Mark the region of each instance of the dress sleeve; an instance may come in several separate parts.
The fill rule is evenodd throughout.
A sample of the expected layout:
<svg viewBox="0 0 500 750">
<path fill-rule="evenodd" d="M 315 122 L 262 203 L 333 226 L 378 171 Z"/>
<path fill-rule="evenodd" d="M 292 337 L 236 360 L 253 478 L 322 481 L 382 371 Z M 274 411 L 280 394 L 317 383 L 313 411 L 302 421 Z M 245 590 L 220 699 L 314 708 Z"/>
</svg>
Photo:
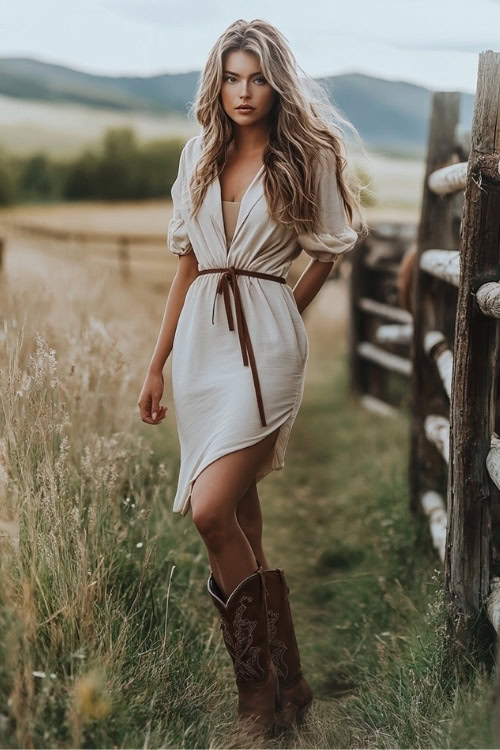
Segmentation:
<svg viewBox="0 0 500 750">
<path fill-rule="evenodd" d="M 338 186 L 333 154 L 327 156 L 323 155 L 318 164 L 317 198 L 319 217 L 318 231 L 313 233 L 300 233 L 297 238 L 298 243 L 307 254 L 322 262 L 333 262 L 336 256 L 344 254 L 353 249 L 358 237 L 357 233 L 348 221 Z"/>
<path fill-rule="evenodd" d="M 171 188 L 171 194 L 173 206 L 173 210 L 172 217 L 168 225 L 167 240 L 168 247 L 172 253 L 179 255 L 184 255 L 190 252 L 192 248 L 187 232 L 186 223 L 186 216 L 187 210 L 185 202 L 185 146 L 183 147 L 179 161 L 178 173 L 176 179 Z"/>
</svg>

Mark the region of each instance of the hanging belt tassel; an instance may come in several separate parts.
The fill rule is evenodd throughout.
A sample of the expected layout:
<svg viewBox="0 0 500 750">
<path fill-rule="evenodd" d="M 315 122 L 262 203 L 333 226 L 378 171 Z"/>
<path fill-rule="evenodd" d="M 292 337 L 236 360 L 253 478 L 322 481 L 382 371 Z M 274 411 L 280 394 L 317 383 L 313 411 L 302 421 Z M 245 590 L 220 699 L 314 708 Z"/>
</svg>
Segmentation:
<svg viewBox="0 0 500 750">
<path fill-rule="evenodd" d="M 253 348 L 243 311 L 240 294 L 237 282 L 237 274 L 246 275 L 286 283 L 286 278 L 258 272 L 253 272 L 233 267 L 214 269 L 202 269 L 199 274 L 221 272 L 221 276 L 217 284 L 212 311 L 212 325 L 214 321 L 215 304 L 218 294 L 222 293 L 225 307 L 229 330 L 234 331 L 234 321 L 231 307 L 229 287 L 232 288 L 235 304 L 237 329 L 243 363 L 246 366 L 250 365 L 262 426 L 267 426 L 264 410 L 262 395 Z"/>
</svg>

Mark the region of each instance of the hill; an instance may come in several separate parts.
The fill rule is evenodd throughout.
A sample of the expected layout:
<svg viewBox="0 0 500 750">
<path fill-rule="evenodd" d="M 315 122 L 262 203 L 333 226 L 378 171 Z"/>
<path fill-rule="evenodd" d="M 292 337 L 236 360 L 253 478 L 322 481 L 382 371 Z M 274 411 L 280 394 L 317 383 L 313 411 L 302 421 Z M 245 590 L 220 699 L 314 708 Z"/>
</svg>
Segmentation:
<svg viewBox="0 0 500 750">
<path fill-rule="evenodd" d="M 23 102 L 36 102 L 48 105 L 78 105 L 91 114 L 106 113 L 107 119 L 127 115 L 140 115 L 161 120 L 167 116 L 180 122 L 185 118 L 200 75 L 199 71 L 149 76 L 104 76 L 87 73 L 63 66 L 28 58 L 0 58 L 0 95 L 17 102 L 21 111 Z M 422 153 L 425 144 L 432 92 L 427 88 L 405 82 L 385 80 L 357 73 L 325 77 L 321 79 L 339 107 L 358 129 L 361 135 L 370 146 L 408 153 Z M 470 129 L 474 96 L 462 93 L 461 126 Z M 10 146 L 13 139 L 1 130 L 6 124 L 0 107 L 0 138 Z"/>
</svg>

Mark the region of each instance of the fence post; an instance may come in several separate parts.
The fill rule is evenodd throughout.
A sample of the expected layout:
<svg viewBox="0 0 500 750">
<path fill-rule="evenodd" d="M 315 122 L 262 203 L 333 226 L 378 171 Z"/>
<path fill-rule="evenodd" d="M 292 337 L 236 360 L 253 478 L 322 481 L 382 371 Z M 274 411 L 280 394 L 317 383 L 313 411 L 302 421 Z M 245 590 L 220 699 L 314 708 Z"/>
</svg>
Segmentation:
<svg viewBox="0 0 500 750">
<path fill-rule="evenodd" d="M 427 414 L 449 416 L 448 398 L 442 387 L 434 361 L 425 351 L 424 336 L 430 330 L 439 330 L 452 342 L 455 320 L 456 288 L 429 275 L 420 266 L 421 255 L 427 249 L 457 250 L 459 241 L 455 197 L 438 195 L 430 190 L 428 183 L 429 175 L 437 169 L 450 163 L 455 152 L 455 132 L 459 117 L 460 94 L 456 92 L 437 92 L 433 95 L 431 119 L 428 137 L 426 170 L 424 179 L 420 222 L 417 237 L 417 248 L 412 293 L 415 304 L 413 326 L 412 359 L 413 363 L 410 387 L 410 451 L 409 462 L 410 508 L 415 515 L 420 511 L 422 495 L 429 491 L 441 491 L 444 497 L 447 481 L 447 472 L 442 459 L 436 448 L 426 437 L 424 420 Z"/>
<path fill-rule="evenodd" d="M 460 277 L 456 318 L 450 425 L 450 453 L 448 495 L 448 526 L 445 563 L 445 586 L 449 603 L 448 630 L 457 649 L 456 658 L 460 667 L 460 657 L 477 629 L 478 615 L 488 595 L 490 578 L 491 532 L 491 495 L 495 490 L 487 473 L 486 462 L 492 434 L 498 426 L 496 413 L 497 383 L 499 374 L 500 325 L 498 320 L 483 314 L 475 298 L 476 291 L 486 281 L 500 281 L 500 180 L 495 180 L 484 167 L 489 158 L 500 156 L 500 54 L 488 51 L 480 54 L 470 157 L 468 166 L 460 257 Z"/>
<path fill-rule="evenodd" d="M 123 236 L 118 238 L 118 256 L 119 262 L 120 272 L 123 278 L 127 280 L 130 278 L 130 256 L 129 243 L 127 237 Z"/>
</svg>

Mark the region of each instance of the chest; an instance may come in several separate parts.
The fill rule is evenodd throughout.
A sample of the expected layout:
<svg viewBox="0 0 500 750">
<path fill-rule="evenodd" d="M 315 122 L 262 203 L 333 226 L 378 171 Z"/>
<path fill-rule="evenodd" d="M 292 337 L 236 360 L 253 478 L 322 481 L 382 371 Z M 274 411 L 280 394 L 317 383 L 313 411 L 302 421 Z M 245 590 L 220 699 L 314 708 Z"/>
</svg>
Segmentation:
<svg viewBox="0 0 500 750">
<path fill-rule="evenodd" d="M 241 202 L 247 188 L 251 183 L 256 175 L 261 169 L 263 160 L 259 157 L 257 158 L 241 160 L 228 160 L 219 178 L 221 193 L 221 200 L 227 202 Z"/>
</svg>

